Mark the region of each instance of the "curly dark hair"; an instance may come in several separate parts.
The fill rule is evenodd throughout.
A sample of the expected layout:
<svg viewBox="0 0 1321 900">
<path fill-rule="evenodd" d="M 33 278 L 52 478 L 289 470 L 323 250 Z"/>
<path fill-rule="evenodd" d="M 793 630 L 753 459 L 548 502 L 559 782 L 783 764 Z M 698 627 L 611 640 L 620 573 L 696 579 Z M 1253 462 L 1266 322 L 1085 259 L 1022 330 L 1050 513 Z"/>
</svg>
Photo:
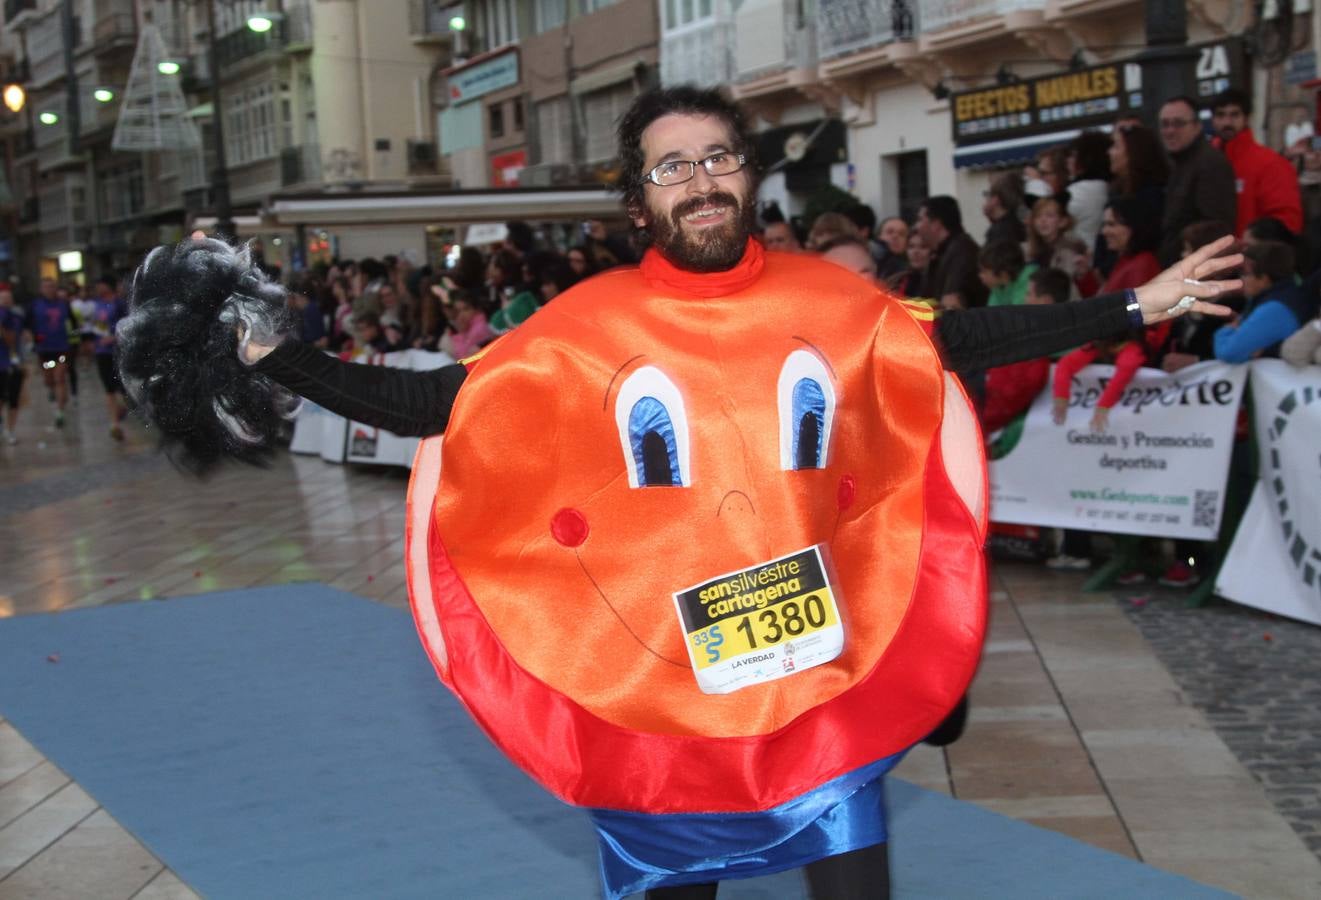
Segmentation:
<svg viewBox="0 0 1321 900">
<path fill-rule="evenodd" d="M 753 143 L 746 118 L 740 108 L 715 89 L 702 89 L 688 84 L 644 92 L 636 98 L 619 123 L 617 135 L 621 174 L 617 186 L 622 191 L 625 210 L 632 216 L 643 208 L 643 194 L 645 157 L 641 145 L 642 134 L 651 123 L 667 114 L 716 115 L 726 123 L 736 144 L 730 150 L 745 156 L 745 167 L 753 185 L 749 196 L 756 196 L 757 168 Z"/>
</svg>

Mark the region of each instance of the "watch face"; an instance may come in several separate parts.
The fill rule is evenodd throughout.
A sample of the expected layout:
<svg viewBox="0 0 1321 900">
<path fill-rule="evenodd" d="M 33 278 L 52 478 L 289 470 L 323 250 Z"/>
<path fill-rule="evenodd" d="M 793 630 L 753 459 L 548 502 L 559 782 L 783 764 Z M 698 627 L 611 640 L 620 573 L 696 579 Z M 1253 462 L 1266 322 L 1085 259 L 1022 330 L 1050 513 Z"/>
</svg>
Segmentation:
<svg viewBox="0 0 1321 900">
<path fill-rule="evenodd" d="M 593 279 L 539 311 L 472 365 L 443 440 L 443 458 L 414 468 L 410 548 L 414 608 L 436 666 L 507 753 L 563 797 L 587 805 L 645 809 L 651 803 L 748 808 L 794 796 L 805 776 L 816 783 L 906 748 L 929 731 L 962 693 L 978 655 L 984 618 L 984 460 L 966 399 L 942 371 L 927 337 L 898 303 L 834 265 L 786 259 L 783 297 L 678 298 L 653 291 L 635 272 Z M 653 792 L 622 776 L 588 781 L 564 775 L 596 754 L 639 760 L 687 759 L 692 771 Z M 785 771 L 748 783 L 746 766 L 761 753 L 786 760 Z M 802 289 L 806 283 L 831 298 L 829 316 Z"/>
</svg>

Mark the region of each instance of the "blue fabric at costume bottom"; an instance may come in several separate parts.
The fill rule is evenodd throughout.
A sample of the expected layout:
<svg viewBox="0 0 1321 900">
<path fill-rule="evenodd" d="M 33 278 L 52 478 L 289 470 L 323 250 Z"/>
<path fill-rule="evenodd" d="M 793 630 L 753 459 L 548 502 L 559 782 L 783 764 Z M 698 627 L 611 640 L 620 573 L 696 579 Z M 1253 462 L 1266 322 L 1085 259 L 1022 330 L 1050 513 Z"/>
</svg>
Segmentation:
<svg viewBox="0 0 1321 900">
<path fill-rule="evenodd" d="M 758 813 L 683 814 L 654 815 L 598 809 L 589 810 L 599 838 L 602 879 L 607 900 L 617 900 L 625 895 L 654 888 L 769 875 L 813 861 L 886 841 L 883 776 L 905 755 L 900 753 L 855 770 L 780 806 Z"/>
</svg>

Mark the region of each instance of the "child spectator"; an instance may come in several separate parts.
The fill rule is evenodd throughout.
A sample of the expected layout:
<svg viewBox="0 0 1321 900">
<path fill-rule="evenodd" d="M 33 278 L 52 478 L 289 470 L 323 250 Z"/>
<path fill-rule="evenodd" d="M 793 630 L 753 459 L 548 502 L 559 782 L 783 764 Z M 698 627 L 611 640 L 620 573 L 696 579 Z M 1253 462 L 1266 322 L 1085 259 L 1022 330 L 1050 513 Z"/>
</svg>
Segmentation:
<svg viewBox="0 0 1321 900">
<path fill-rule="evenodd" d="M 1028 409 L 1047 383 L 1051 361 L 1048 356 L 990 369 L 986 376 L 986 399 L 982 414 L 983 432 L 988 435 L 999 430 Z M 1041 305 L 1067 302 L 1071 296 L 1072 280 L 1066 272 L 1052 267 L 1034 271 L 1028 279 L 1024 302 L 1028 305 Z"/>
<path fill-rule="evenodd" d="M 1072 231 L 1074 222 L 1068 213 L 1069 194 L 1065 193 L 1040 198 L 1033 204 L 1029 220 L 1027 256 L 1028 261 L 1042 268 L 1056 268 L 1068 273 L 1077 283 L 1069 299 L 1076 299 L 1080 296 L 1092 296 L 1099 287 L 1099 282 L 1092 268 L 1089 249 Z"/>
<path fill-rule="evenodd" d="M 447 349 L 456 360 L 461 360 L 472 355 L 483 345 L 488 342 L 495 336 L 490 327 L 486 317 L 466 292 L 458 290 L 451 293 L 449 305 L 447 311 L 453 333 L 447 336 L 448 340 L 442 340 L 442 349 Z"/>
<path fill-rule="evenodd" d="M 1034 263 L 1030 264 L 1026 262 L 1021 245 L 1013 241 L 1001 240 L 988 244 L 978 253 L 978 277 L 989 290 L 987 306 L 1020 305 L 1024 302 L 1028 289 L 1028 280 L 1039 267 Z"/>
<path fill-rule="evenodd" d="M 1162 368 L 1168 372 L 1174 372 L 1200 361 L 1214 359 L 1213 335 L 1222 324 L 1222 320 L 1194 313 L 1180 317 L 1171 327 L 1170 345 L 1162 361 Z M 1185 258 L 1196 248 L 1212 242 L 1231 233 L 1226 224 L 1216 221 L 1205 221 L 1190 225 L 1184 228 L 1182 254 Z"/>
<path fill-rule="evenodd" d="M 1280 343 L 1299 329 L 1301 325 L 1315 314 L 1317 306 L 1317 283 L 1321 278 L 1321 272 L 1311 277 L 1300 288 L 1294 278 L 1294 250 L 1288 245 L 1275 242 L 1263 242 L 1244 247 L 1243 293 L 1249 300 L 1242 319 L 1236 317 L 1215 332 L 1213 341 L 1216 359 L 1230 363 L 1244 363 L 1257 356 L 1278 356 Z"/>
<path fill-rule="evenodd" d="M 388 343 L 381 326 L 380 316 L 373 312 L 358 313 L 354 318 L 355 338 L 352 348 L 353 352 L 372 353 L 382 353 L 387 351 Z"/>
</svg>

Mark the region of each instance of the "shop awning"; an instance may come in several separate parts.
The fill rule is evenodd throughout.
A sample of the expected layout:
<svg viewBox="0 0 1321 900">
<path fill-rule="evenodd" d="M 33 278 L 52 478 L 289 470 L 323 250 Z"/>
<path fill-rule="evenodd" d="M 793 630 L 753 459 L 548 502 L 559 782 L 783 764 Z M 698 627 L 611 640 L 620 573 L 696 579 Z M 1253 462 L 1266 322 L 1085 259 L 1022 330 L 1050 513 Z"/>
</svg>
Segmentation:
<svg viewBox="0 0 1321 900">
<path fill-rule="evenodd" d="M 954 148 L 954 164 L 956 168 L 985 168 L 1011 166 L 1032 161 L 1041 150 L 1069 143 L 1082 132 L 1078 129 L 1004 140 Z"/>
<path fill-rule="evenodd" d="M 412 222 L 441 225 L 471 224 L 519 219 L 533 221 L 571 221 L 585 219 L 615 219 L 623 216 L 620 194 L 602 188 L 591 187 L 578 189 L 523 189 L 469 190 L 437 192 L 326 193 L 273 196 L 267 210 L 269 217 L 278 225 L 393 224 Z"/>
</svg>

